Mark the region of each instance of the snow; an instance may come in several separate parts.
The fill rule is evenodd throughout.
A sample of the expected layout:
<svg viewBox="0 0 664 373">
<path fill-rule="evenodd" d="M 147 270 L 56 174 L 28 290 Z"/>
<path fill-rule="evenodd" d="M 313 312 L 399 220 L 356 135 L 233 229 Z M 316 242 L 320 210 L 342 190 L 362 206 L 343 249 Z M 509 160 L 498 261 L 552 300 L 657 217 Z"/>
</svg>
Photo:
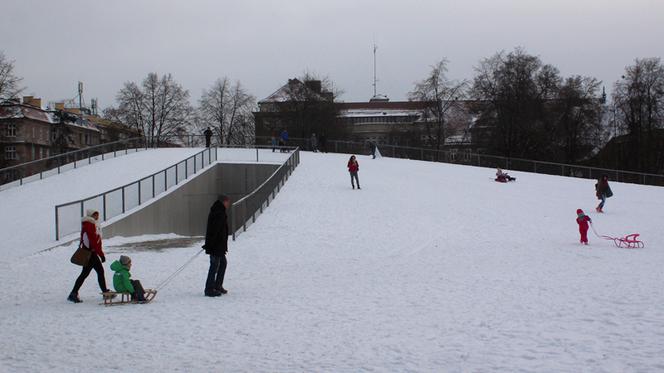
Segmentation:
<svg viewBox="0 0 664 373">
<path fill-rule="evenodd" d="M 203 150 L 202 148 L 168 148 L 130 154 L 96 163 L 91 165 L 75 169 L 21 186 L 0 191 L 0 232 L 4 238 L 0 241 L 0 252 L 4 258 L 13 259 L 31 254 L 58 244 L 55 237 L 54 209 L 56 205 L 90 197 L 133 182 L 141 178 L 171 166 Z M 256 151 L 252 149 L 219 149 L 218 158 L 220 162 L 256 162 Z M 274 153 L 268 150 L 260 150 L 259 162 L 281 163 L 289 154 Z"/>
<path fill-rule="evenodd" d="M 608 201 L 603 215 L 596 214 L 592 180 L 511 172 L 519 181 L 503 185 L 492 181 L 495 170 L 385 158 L 373 160 L 359 155 L 361 190 L 351 190 L 346 169 L 347 155 L 301 153 L 302 161 L 265 213 L 230 246 L 225 286 L 230 293 L 219 298 L 202 297 L 208 257 L 200 255 L 151 304 L 104 308 L 100 300 L 94 274 L 89 277 L 80 293 L 84 303 L 76 305 L 64 301 L 80 269 L 68 263 L 73 246 L 18 258 L 7 252 L 17 246 L 3 246 L 0 277 L 4 290 L 0 295 L 0 370 L 13 371 L 441 371 L 651 372 L 664 370 L 664 295 L 662 288 L 664 256 L 661 223 L 664 188 L 611 183 L 615 196 Z M 181 246 L 176 239 L 169 249 L 135 250 L 125 238 L 106 240 L 107 266 L 122 253 L 133 257 L 132 275 L 148 287 L 155 286 L 199 251 L 201 242 Z M 581 207 L 592 217 L 599 234 L 616 235 L 640 232 L 647 247 L 636 250 L 620 249 L 591 235 L 590 246 L 580 246 L 574 211 Z"/>
</svg>

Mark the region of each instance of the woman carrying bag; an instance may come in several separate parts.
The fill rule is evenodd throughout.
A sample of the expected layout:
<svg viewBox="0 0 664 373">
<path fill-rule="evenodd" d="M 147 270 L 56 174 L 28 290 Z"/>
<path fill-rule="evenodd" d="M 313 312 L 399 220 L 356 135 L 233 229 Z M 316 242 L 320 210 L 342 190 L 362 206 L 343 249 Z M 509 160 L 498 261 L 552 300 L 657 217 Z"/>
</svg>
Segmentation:
<svg viewBox="0 0 664 373">
<path fill-rule="evenodd" d="M 72 262 L 83 266 L 82 271 L 76 281 L 73 289 L 67 299 L 72 302 L 77 303 L 82 302 L 78 296 L 78 292 L 83 283 L 93 269 L 97 274 L 99 286 L 102 292 L 106 292 L 110 291 L 106 285 L 104 270 L 102 263 L 106 260 L 102 248 L 102 240 L 101 229 L 98 222 L 99 216 L 99 212 L 92 209 L 86 211 L 86 215 L 82 220 L 81 238 L 79 248 L 72 258 Z M 87 256 L 82 254 L 87 254 L 85 251 L 89 252 L 89 260 L 80 262 L 74 260 Z"/>
</svg>

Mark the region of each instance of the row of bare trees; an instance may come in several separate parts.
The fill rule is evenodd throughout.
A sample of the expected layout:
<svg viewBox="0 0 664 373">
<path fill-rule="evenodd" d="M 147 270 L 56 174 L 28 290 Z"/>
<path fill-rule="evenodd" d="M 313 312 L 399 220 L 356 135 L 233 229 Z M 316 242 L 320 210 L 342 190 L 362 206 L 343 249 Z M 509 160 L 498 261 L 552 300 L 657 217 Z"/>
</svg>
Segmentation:
<svg viewBox="0 0 664 373">
<path fill-rule="evenodd" d="M 119 121 L 137 130 L 143 135 L 150 146 L 154 146 L 164 142 L 180 142 L 187 141 L 190 134 L 201 135 L 208 126 L 215 133 L 216 144 L 244 144 L 253 143 L 255 134 L 252 112 L 256 105 L 256 98 L 248 93 L 239 81 L 232 83 L 228 77 L 217 79 L 209 89 L 204 90 L 199 101 L 199 106 L 195 107 L 191 104 L 189 91 L 185 89 L 169 74 L 161 76 L 151 72 L 140 84 L 133 82 L 126 82 L 116 96 L 117 106 L 104 109 L 104 116 L 110 119 Z"/>
<path fill-rule="evenodd" d="M 522 49 L 518 48 L 511 52 L 500 52 L 482 60 L 476 68 L 476 76 L 471 80 L 455 81 L 447 77 L 447 60 L 442 60 L 434 65 L 425 79 L 416 83 L 409 99 L 429 102 L 428 119 L 425 125 L 426 136 L 430 141 L 429 146 L 440 149 L 447 135 L 448 123 L 453 107 L 464 101 L 473 118 L 472 129 L 474 143 L 487 153 L 512 157 L 543 159 L 554 161 L 575 162 L 588 156 L 606 140 L 602 127 L 602 116 L 604 108 L 604 98 L 599 90 L 602 83 L 595 78 L 576 75 L 564 78 L 553 65 L 543 63 L 539 57 L 528 54 Z"/>
</svg>

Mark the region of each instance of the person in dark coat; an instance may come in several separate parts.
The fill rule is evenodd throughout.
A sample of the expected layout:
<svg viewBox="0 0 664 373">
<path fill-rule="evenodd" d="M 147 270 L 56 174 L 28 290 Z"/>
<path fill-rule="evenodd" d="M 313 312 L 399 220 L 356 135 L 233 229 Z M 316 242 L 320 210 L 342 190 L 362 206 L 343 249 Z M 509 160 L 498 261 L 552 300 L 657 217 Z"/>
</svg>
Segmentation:
<svg viewBox="0 0 664 373">
<path fill-rule="evenodd" d="M 228 238 L 229 230 L 226 210 L 230 207 L 230 198 L 226 196 L 220 196 L 211 207 L 208 217 L 205 240 L 203 248 L 210 257 L 210 264 L 204 292 L 205 296 L 215 297 L 228 292 L 223 286 L 224 277 L 227 265 L 226 255 L 228 250 Z"/>
<path fill-rule="evenodd" d="M 603 175 L 598 181 L 595 185 L 596 193 L 597 198 L 601 201 L 596 208 L 597 212 L 603 213 L 603 208 L 605 204 L 607 198 L 613 196 L 611 189 L 608 182 L 608 175 Z"/>
<path fill-rule="evenodd" d="M 327 151 L 326 143 L 327 139 L 325 132 L 323 132 L 320 137 L 319 139 L 319 143 L 320 151 L 326 153 Z"/>
<path fill-rule="evenodd" d="M 204 132 L 205 139 L 206 143 L 206 147 L 209 148 L 211 145 L 211 138 L 213 133 L 210 128 L 211 127 L 207 127 L 207 128 Z"/>
</svg>

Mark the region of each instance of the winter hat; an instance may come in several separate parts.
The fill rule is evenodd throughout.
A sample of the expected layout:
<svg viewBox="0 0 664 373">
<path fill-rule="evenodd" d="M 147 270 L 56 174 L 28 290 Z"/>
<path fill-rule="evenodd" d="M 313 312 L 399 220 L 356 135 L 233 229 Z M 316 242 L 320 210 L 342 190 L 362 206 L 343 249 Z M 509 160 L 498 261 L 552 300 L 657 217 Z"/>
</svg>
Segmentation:
<svg viewBox="0 0 664 373">
<path fill-rule="evenodd" d="M 89 217 L 93 217 L 91 216 L 95 214 L 95 213 L 99 213 L 99 211 L 95 209 L 87 209 L 86 212 L 86 216 Z"/>
<path fill-rule="evenodd" d="M 119 260 L 121 264 L 126 266 L 127 265 L 131 263 L 131 258 L 127 256 L 123 255 L 121 255 Z"/>
<path fill-rule="evenodd" d="M 584 214 L 583 210 L 581 209 L 577 209 L 576 213 L 578 214 L 576 215 L 580 215 Z"/>
</svg>

